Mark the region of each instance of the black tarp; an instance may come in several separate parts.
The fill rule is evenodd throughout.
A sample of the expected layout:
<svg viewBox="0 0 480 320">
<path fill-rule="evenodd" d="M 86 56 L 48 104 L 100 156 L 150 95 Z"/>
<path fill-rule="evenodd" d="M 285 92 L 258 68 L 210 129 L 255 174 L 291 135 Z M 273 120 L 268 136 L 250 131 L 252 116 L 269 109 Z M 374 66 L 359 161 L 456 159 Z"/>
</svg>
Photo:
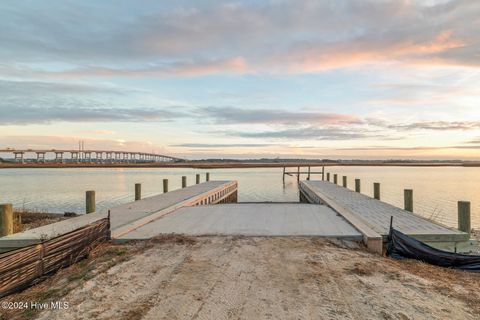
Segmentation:
<svg viewBox="0 0 480 320">
<path fill-rule="evenodd" d="M 462 254 L 445 251 L 434 248 L 424 243 L 404 234 L 400 231 L 396 230 L 391 227 L 389 237 L 387 248 L 387 255 L 396 259 L 415 259 L 437 266 L 452 268 L 475 272 L 480 272 L 480 256 Z"/>
</svg>

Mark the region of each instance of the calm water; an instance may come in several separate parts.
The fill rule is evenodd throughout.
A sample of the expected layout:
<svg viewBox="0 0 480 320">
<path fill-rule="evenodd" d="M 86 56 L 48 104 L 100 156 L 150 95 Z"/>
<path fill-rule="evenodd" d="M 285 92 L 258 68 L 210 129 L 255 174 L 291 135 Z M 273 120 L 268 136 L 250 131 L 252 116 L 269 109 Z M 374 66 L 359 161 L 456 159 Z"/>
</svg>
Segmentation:
<svg viewBox="0 0 480 320">
<path fill-rule="evenodd" d="M 0 203 L 11 202 L 17 207 L 53 212 L 73 211 L 79 213 L 84 213 L 84 191 L 89 190 L 96 190 L 98 208 L 103 210 L 109 207 L 126 202 L 133 201 L 134 183 L 141 182 L 143 197 L 160 193 L 162 189 L 162 179 L 169 178 L 170 191 L 181 187 L 181 176 L 186 174 L 189 184 L 195 183 L 195 173 L 201 173 L 204 181 L 206 171 L 211 172 L 211 179 L 223 180 L 236 179 L 239 184 L 239 202 L 284 201 L 298 201 L 298 189 L 296 178 L 287 176 L 285 186 L 282 182 L 282 168 L 200 170 L 196 169 L 120 169 L 88 168 L 83 169 L 14 169 L 0 170 Z M 458 200 L 472 201 L 472 225 L 480 229 L 480 168 L 447 167 L 443 168 L 371 167 L 328 167 L 326 171 L 339 174 L 339 184 L 343 175 L 348 176 L 348 186 L 353 189 L 355 177 L 362 179 L 362 194 L 373 195 L 373 182 L 381 182 L 382 200 L 399 207 L 403 206 L 403 189 L 410 188 L 414 190 L 414 206 L 417 213 L 454 227 L 456 226 L 457 216 L 456 204 Z M 312 176 L 312 180 L 322 178 L 319 176 Z"/>
</svg>

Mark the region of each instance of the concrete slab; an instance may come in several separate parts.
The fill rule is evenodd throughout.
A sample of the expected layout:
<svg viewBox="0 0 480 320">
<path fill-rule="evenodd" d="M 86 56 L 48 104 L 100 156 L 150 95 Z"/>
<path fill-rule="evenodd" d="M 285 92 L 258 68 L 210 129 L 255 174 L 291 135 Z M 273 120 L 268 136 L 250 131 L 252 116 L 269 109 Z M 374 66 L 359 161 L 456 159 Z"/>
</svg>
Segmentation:
<svg viewBox="0 0 480 320">
<path fill-rule="evenodd" d="M 245 204 L 239 203 L 237 204 L 227 204 L 208 206 L 188 207 L 182 208 L 153 222 L 147 224 L 117 239 L 118 242 L 132 240 L 148 239 L 161 234 L 180 234 L 196 236 L 205 235 L 234 235 L 257 236 L 311 236 L 341 238 L 355 240 L 362 240 L 362 235 L 344 219 L 328 207 L 319 205 L 288 203 L 251 203 Z"/>
</svg>

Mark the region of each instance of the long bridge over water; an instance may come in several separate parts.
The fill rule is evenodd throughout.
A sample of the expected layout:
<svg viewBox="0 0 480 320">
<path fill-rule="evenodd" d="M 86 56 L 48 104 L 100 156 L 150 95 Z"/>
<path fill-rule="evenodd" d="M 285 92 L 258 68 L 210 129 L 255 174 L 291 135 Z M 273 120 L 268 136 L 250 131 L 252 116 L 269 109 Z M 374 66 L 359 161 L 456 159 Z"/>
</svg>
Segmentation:
<svg viewBox="0 0 480 320">
<path fill-rule="evenodd" d="M 67 162 L 72 163 L 140 163 L 173 162 L 184 161 L 184 159 L 171 156 L 153 153 L 123 151 L 101 150 L 62 149 L 0 149 L 0 156 L 5 160 L 10 160 L 20 163 L 30 162 L 43 163 L 47 162 L 63 163 Z"/>
</svg>

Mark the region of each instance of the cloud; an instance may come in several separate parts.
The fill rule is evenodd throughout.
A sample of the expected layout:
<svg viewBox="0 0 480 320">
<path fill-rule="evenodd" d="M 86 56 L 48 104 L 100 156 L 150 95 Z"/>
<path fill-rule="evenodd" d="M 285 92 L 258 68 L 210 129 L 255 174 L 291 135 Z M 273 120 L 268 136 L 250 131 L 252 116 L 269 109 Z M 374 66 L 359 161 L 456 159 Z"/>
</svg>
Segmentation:
<svg viewBox="0 0 480 320">
<path fill-rule="evenodd" d="M 247 68 L 247 63 L 244 58 L 240 57 L 233 57 L 235 58 L 208 60 L 184 61 L 169 63 L 156 64 L 152 66 L 137 68 L 127 68 L 89 67 L 79 68 L 70 70 L 55 72 L 47 72 L 39 73 L 48 76 L 55 76 L 76 78 L 83 77 L 156 77 L 179 76 L 184 76 L 188 77 L 195 76 L 202 76 L 223 73 L 233 74 L 246 72 Z M 33 74 L 39 74 L 37 71 Z"/>
<path fill-rule="evenodd" d="M 360 123 L 361 121 L 356 115 L 343 114 L 327 113 L 311 111 L 291 111 L 279 109 L 269 109 L 229 107 L 206 107 L 197 109 L 197 113 L 202 116 L 213 120 L 217 123 L 228 124 L 273 124 L 292 125 L 305 123 L 318 124 L 326 124 L 331 125 Z"/>
<path fill-rule="evenodd" d="M 429 122 L 416 122 L 405 124 L 389 124 L 385 126 L 390 129 L 407 130 L 422 130 L 445 131 L 466 131 L 471 130 L 480 129 L 480 121 L 433 121 Z"/>
<path fill-rule="evenodd" d="M 183 144 L 171 145 L 171 147 L 197 148 L 251 148 L 260 148 L 274 146 L 278 146 L 278 144 L 263 144 L 241 143 L 224 144 L 202 143 L 185 143 Z"/>
<path fill-rule="evenodd" d="M 256 132 L 248 131 L 249 132 L 240 131 L 226 132 L 225 135 L 247 138 L 275 139 L 288 140 L 350 140 L 367 139 L 378 138 L 395 139 L 391 137 L 388 138 L 381 135 L 366 131 L 350 130 L 342 128 L 327 128 L 305 127 L 303 128 L 266 131 L 260 131 Z"/>
<path fill-rule="evenodd" d="M 480 35 L 477 31 L 480 3 L 476 1 L 453 1 L 430 4 L 420 1 L 365 1 L 333 2 L 312 0 L 255 2 L 189 2 L 159 3 L 151 2 L 139 6 L 133 0 L 125 2 L 123 6 L 114 6 L 112 2 L 81 2 L 57 3 L 53 6 L 42 3 L 1 2 L 0 7 L 0 60 L 15 67 L 29 65 L 35 70 L 57 76 L 128 77 L 149 76 L 153 77 L 251 73 L 305 73 L 383 62 L 392 62 L 408 64 L 453 65 L 479 67 Z"/>
<path fill-rule="evenodd" d="M 108 85 L 92 85 L 81 83 L 65 83 L 34 81 L 16 81 L 0 79 L 0 125 L 17 125 L 47 123 L 53 123 L 61 121 L 74 122 L 147 122 L 169 121 L 185 116 L 180 107 L 171 106 L 167 108 L 136 106 L 125 107 L 122 101 L 130 94 L 137 92 L 136 90 Z M 175 108 L 175 112 L 169 109 Z M 121 100 L 112 99 L 112 97 Z"/>
<path fill-rule="evenodd" d="M 67 105 L 54 107 L 49 104 L 45 106 L 37 102 L 35 106 L 22 105 L 20 106 L 12 101 L 7 101 L 7 104 L 0 102 L 0 125 L 19 125 L 62 122 L 155 122 L 168 121 L 183 116 L 181 113 L 165 110 L 149 108 L 139 108 L 97 107 L 90 105 L 79 105 L 79 103 L 74 102 L 72 106 Z"/>
</svg>

